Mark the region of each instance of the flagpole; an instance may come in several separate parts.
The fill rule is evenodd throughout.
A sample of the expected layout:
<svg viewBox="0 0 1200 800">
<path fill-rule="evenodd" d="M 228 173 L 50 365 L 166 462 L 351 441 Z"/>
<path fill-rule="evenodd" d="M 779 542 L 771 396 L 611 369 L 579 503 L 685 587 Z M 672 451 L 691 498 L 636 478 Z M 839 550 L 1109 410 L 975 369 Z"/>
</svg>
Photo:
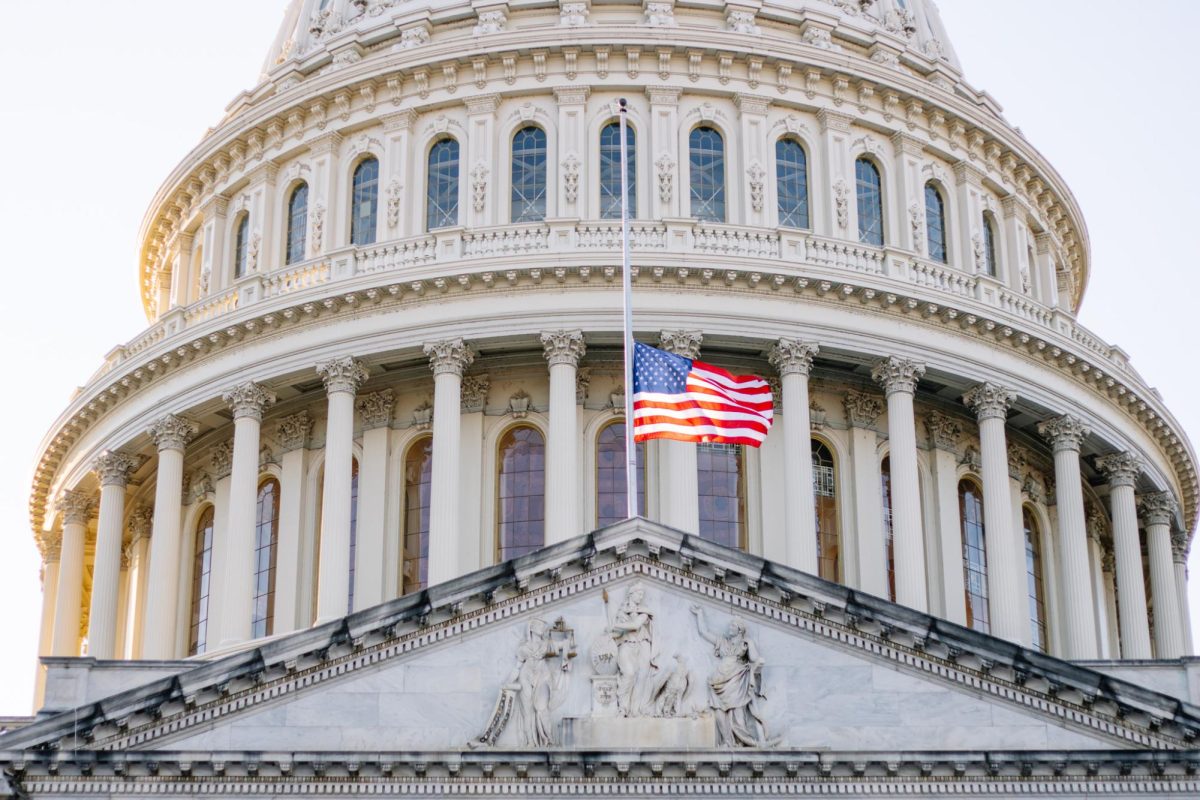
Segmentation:
<svg viewBox="0 0 1200 800">
<path fill-rule="evenodd" d="M 622 248 L 623 328 L 624 338 L 625 427 L 627 518 L 638 516 L 637 497 L 637 457 L 633 425 L 633 396 L 634 392 L 633 373 L 634 345 L 632 325 L 632 288 L 629 243 L 627 149 L 626 121 L 627 117 L 627 100 L 621 97 L 618 102 L 619 109 L 620 165 Z"/>
</svg>

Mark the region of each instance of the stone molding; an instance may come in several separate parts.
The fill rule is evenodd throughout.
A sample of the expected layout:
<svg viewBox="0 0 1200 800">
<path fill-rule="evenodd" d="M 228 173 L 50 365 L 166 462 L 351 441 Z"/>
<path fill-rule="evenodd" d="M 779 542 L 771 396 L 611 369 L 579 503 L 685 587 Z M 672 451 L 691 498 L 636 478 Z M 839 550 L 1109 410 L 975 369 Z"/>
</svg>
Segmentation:
<svg viewBox="0 0 1200 800">
<path fill-rule="evenodd" d="M 1170 492 L 1159 492 L 1143 495 L 1138 500 L 1138 510 L 1146 525 L 1171 525 L 1178 510 L 1178 505 Z"/>
<path fill-rule="evenodd" d="M 307 410 L 303 410 L 281 418 L 277 422 L 275 439 L 283 453 L 307 447 L 314 422 L 310 417 Z"/>
<path fill-rule="evenodd" d="M 694 360 L 699 358 L 703 335 L 701 331 L 695 330 L 663 330 L 660 334 L 659 347 L 665 351 L 677 355 Z"/>
<path fill-rule="evenodd" d="M 141 459 L 137 456 L 118 451 L 105 451 L 99 455 L 92 465 L 92 471 L 95 472 L 102 486 L 107 486 L 111 485 L 125 487 L 134 470 L 140 465 Z"/>
<path fill-rule="evenodd" d="M 810 373 L 815 355 L 819 352 L 818 344 L 784 338 L 779 340 L 771 348 L 768 358 L 769 362 L 776 370 L 780 377 L 792 374 L 798 374 L 808 377 Z"/>
<path fill-rule="evenodd" d="M 77 524 L 86 525 L 95 509 L 93 499 L 88 495 L 80 491 L 64 490 L 59 496 L 55 503 L 55 508 L 63 515 L 63 524 Z"/>
<path fill-rule="evenodd" d="M 356 399 L 355 406 L 361 417 L 363 429 L 368 430 L 390 426 L 395 400 L 395 394 L 390 388 L 360 396 Z"/>
<path fill-rule="evenodd" d="M 245 382 L 222 394 L 222 400 L 232 409 L 234 419 L 249 418 L 261 422 L 265 409 L 274 403 L 276 399 L 275 393 L 260 384 L 253 382 Z"/>
<path fill-rule="evenodd" d="M 431 369 L 435 376 L 442 374 L 454 374 L 461 377 L 466 369 L 475 361 L 475 350 L 460 338 L 454 338 L 425 344 L 423 348 L 424 353 L 429 359 Z"/>
<path fill-rule="evenodd" d="M 183 417 L 171 414 L 167 414 L 154 422 L 147 432 L 154 442 L 159 452 L 171 449 L 183 452 L 187 445 L 196 434 L 198 430 L 197 424 Z"/>
<path fill-rule="evenodd" d="M 1131 452 L 1121 452 L 1101 456 L 1096 459 L 1096 466 L 1106 477 L 1110 485 L 1114 487 L 1125 486 L 1134 486 L 1137 478 L 1145 468 L 1144 462 L 1135 454 Z"/>
<path fill-rule="evenodd" d="M 977 420 L 981 422 L 988 419 L 999 419 L 1004 422 L 1007 418 L 1007 412 L 1017 398 L 1016 393 L 1002 386 L 989 382 L 985 382 L 974 387 L 963 395 L 962 400 L 976 414 Z"/>
<path fill-rule="evenodd" d="M 1090 428 L 1075 416 L 1069 414 L 1039 423 L 1037 427 L 1038 433 L 1052 443 L 1054 451 L 1067 450 L 1078 453 L 1083 441 L 1091 432 Z"/>
<path fill-rule="evenodd" d="M 316 367 L 316 371 L 323 381 L 327 394 L 340 392 L 344 393 L 355 394 L 360 386 L 368 379 L 369 373 L 360 362 L 349 356 L 345 356 L 319 363 Z"/>
<path fill-rule="evenodd" d="M 847 422 L 852 427 L 868 428 L 873 426 L 886 407 L 884 400 L 877 395 L 853 390 L 845 392 L 844 405 Z"/>
<path fill-rule="evenodd" d="M 586 345 L 582 332 L 578 330 L 561 330 L 559 331 L 545 331 L 541 333 L 540 340 L 544 349 L 544 355 L 550 367 L 565 364 L 574 368 L 578 366 L 580 360 L 586 353 Z"/>
<path fill-rule="evenodd" d="M 882 387 L 887 395 L 899 392 L 910 394 L 915 394 L 917 384 L 925 372 L 926 368 L 924 364 L 910 359 L 893 356 L 877 362 L 872 369 L 872 379 Z"/>
</svg>

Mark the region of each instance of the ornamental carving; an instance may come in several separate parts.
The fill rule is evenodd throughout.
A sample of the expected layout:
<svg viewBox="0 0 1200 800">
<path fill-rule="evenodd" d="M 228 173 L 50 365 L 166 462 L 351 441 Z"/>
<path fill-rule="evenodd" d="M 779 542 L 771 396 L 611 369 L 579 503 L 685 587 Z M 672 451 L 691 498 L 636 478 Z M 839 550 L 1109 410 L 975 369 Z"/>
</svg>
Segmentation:
<svg viewBox="0 0 1200 800">
<path fill-rule="evenodd" d="M 1144 495 L 1139 498 L 1138 505 L 1139 513 L 1144 520 L 1146 525 L 1163 525 L 1170 526 L 1178 510 L 1178 505 L 1170 492 L 1159 492 Z"/>
<path fill-rule="evenodd" d="M 63 517 L 63 524 L 86 525 L 94 509 L 92 498 L 83 492 L 68 490 L 64 490 L 55 503 L 55 508 Z"/>
<path fill-rule="evenodd" d="M 731 32 L 740 34 L 755 35 L 759 34 L 760 30 L 756 23 L 756 16 L 755 11 L 727 9 L 726 16 L 726 29 Z"/>
<path fill-rule="evenodd" d="M 792 374 L 799 374 L 807 377 L 810 373 L 814 356 L 820 351 L 817 344 L 784 338 L 779 340 L 771 349 L 768 358 L 769 362 L 777 371 L 780 376 Z"/>
<path fill-rule="evenodd" d="M 673 195 L 673 187 L 675 162 L 668 153 L 663 153 L 655 162 L 657 173 L 658 185 L 660 201 L 665 204 L 670 203 Z"/>
<path fill-rule="evenodd" d="M 92 471 L 96 473 L 102 486 L 126 486 L 133 471 L 140 465 L 141 461 L 139 457 L 119 451 L 104 451 L 93 462 Z"/>
<path fill-rule="evenodd" d="M 699 358 L 703 334 L 699 331 L 673 330 L 665 330 L 660 333 L 660 348 L 670 353 L 694 360 Z"/>
<path fill-rule="evenodd" d="M 849 220 L 848 189 L 846 182 L 840 178 L 833 185 L 833 191 L 835 203 L 836 215 L 838 227 L 842 229 L 848 229 Z"/>
<path fill-rule="evenodd" d="M 1133 486 L 1138 476 L 1144 468 L 1144 464 L 1141 459 L 1131 452 L 1121 452 L 1102 456 L 1096 459 L 1096 466 L 1107 478 L 1111 486 Z"/>
<path fill-rule="evenodd" d="M 311 239 L 310 255 L 314 256 L 319 255 L 322 251 L 325 211 L 325 206 L 321 203 L 317 203 L 314 207 L 310 221 Z"/>
<path fill-rule="evenodd" d="M 1077 418 L 1071 415 L 1065 415 L 1038 424 L 1037 429 L 1039 434 L 1051 442 L 1055 451 L 1068 450 L 1078 453 L 1083 441 L 1092 431 Z"/>
<path fill-rule="evenodd" d="M 1022 484 L 1021 490 L 1032 502 L 1042 504 L 1046 503 L 1047 499 L 1047 494 L 1046 489 L 1042 482 L 1030 472 L 1026 474 Z"/>
<path fill-rule="evenodd" d="M 569 203 L 575 203 L 577 199 L 579 184 L 580 161 L 574 154 L 570 154 L 563 161 L 561 165 L 565 199 Z"/>
<path fill-rule="evenodd" d="M 569 331 L 562 330 L 542 332 L 540 337 L 544 350 L 544 355 L 550 367 L 562 364 L 576 367 L 586 352 L 586 344 L 580 330 Z"/>
<path fill-rule="evenodd" d="M 1188 559 L 1190 549 L 1188 535 L 1187 531 L 1179 530 L 1171 533 L 1171 541 L 1173 561 L 1178 564 L 1186 564 Z"/>
<path fill-rule="evenodd" d="M 715 716 L 718 747 L 774 747 L 782 737 L 771 738 L 768 734 L 760 704 L 767 699 L 762 690 L 762 671 L 765 663 L 754 639 L 749 636 L 745 619 L 734 615 L 723 630 L 712 630 L 706 626 L 703 613 L 699 606 L 693 604 L 690 609 L 696 620 L 697 629 L 701 638 L 712 646 L 717 665 L 708 679 L 708 704 Z"/>
<path fill-rule="evenodd" d="M 810 425 L 810 430 L 820 430 L 825 426 L 827 418 L 827 410 L 814 399 L 810 399 L 809 407 Z"/>
<path fill-rule="evenodd" d="M 346 392 L 354 395 L 360 386 L 368 379 L 369 373 L 361 363 L 349 356 L 345 356 L 320 363 L 316 367 L 316 371 L 323 381 L 327 393 Z"/>
<path fill-rule="evenodd" d="M 478 162 L 473 168 L 471 172 L 471 183 L 472 189 L 473 207 L 476 212 L 481 212 L 485 209 L 489 169 L 483 162 Z"/>
<path fill-rule="evenodd" d="M 560 27 L 581 27 L 587 25 L 587 19 L 589 15 L 589 5 L 585 2 L 565 2 L 560 5 Z"/>
<path fill-rule="evenodd" d="M 982 472 L 982 467 L 981 456 L 978 448 L 973 445 L 968 445 L 959 461 L 960 465 L 977 474 Z"/>
<path fill-rule="evenodd" d="M 678 27 L 674 15 L 673 2 L 646 2 L 644 9 L 645 24 L 649 27 Z"/>
<path fill-rule="evenodd" d="M 250 418 L 260 422 L 266 408 L 273 404 L 276 399 L 275 393 L 257 383 L 251 382 L 245 382 L 222 394 L 222 399 L 232 409 L 234 419 Z"/>
<path fill-rule="evenodd" d="M 183 491 L 184 503 L 190 503 L 197 502 L 214 493 L 215 490 L 212 479 L 207 473 L 203 472 L 193 477 L 190 472 L 185 477 Z"/>
<path fill-rule="evenodd" d="M 461 412 L 472 413 L 482 412 L 486 404 L 490 386 L 490 380 L 488 374 L 464 376 L 462 383 L 460 404 Z"/>
<path fill-rule="evenodd" d="M 1025 448 L 1014 442 L 1007 442 L 1007 461 L 1010 478 L 1020 481 L 1028 464 L 1029 453 Z"/>
<path fill-rule="evenodd" d="M 247 271 L 256 271 L 261 244 L 261 234 L 256 230 L 251 237 L 247 247 Z"/>
<path fill-rule="evenodd" d="M 887 395 L 897 392 L 914 394 L 918 382 L 924 374 L 926 369 L 924 364 L 906 358 L 890 357 L 875 364 L 872 370 L 872 377 L 885 391 Z"/>
<path fill-rule="evenodd" d="M 506 412 L 516 419 L 524 419 L 528 414 L 532 407 L 532 397 L 525 391 L 522 388 L 510 396 Z"/>
<path fill-rule="evenodd" d="M 275 438 L 282 450 L 287 452 L 306 447 L 313 427 L 313 422 L 307 411 L 303 410 L 279 419 L 277 424 Z"/>
<path fill-rule="evenodd" d="M 623 384 L 619 384 L 610 394 L 608 407 L 616 415 L 623 416 L 625 412 L 626 396 Z"/>
<path fill-rule="evenodd" d="M 581 367 L 576 372 L 576 404 L 581 405 L 586 403 L 591 381 L 591 369 L 588 367 Z"/>
<path fill-rule="evenodd" d="M 127 527 L 130 534 L 130 538 L 131 542 L 135 543 L 140 539 L 150 537 L 152 532 L 153 514 L 153 509 L 143 505 L 136 508 L 129 517 Z"/>
<path fill-rule="evenodd" d="M 830 31 L 824 29 L 813 27 L 809 27 L 804 33 L 801 40 L 806 44 L 816 48 L 831 51 L 840 51 L 841 47 L 833 42 Z"/>
<path fill-rule="evenodd" d="M 392 179 L 388 186 L 387 197 L 387 224 L 389 228 L 395 228 L 399 224 L 401 201 L 403 191 L 403 187 L 398 179 Z"/>
<path fill-rule="evenodd" d="M 884 410 L 884 401 L 877 395 L 850 390 L 845 393 L 844 406 L 847 420 L 850 425 L 856 427 L 871 427 Z"/>
<path fill-rule="evenodd" d="M 914 252 L 923 253 L 925 241 L 924 230 L 924 220 L 922 212 L 917 203 L 913 201 L 908 209 L 912 240 Z"/>
<path fill-rule="evenodd" d="M 474 36 L 480 36 L 504 32 L 507 21 L 507 16 L 505 11 L 498 9 L 486 11 L 478 13 L 478 21 L 474 28 L 473 32 Z"/>
<path fill-rule="evenodd" d="M 747 173 L 749 182 L 749 186 L 752 210 L 757 213 L 762 211 L 764 207 L 765 185 L 765 178 L 766 174 L 765 170 L 759 162 L 755 161 L 749 167 Z"/>
<path fill-rule="evenodd" d="M 925 425 L 929 440 L 934 448 L 949 451 L 955 451 L 962 433 L 961 423 L 956 419 L 937 411 L 931 411 L 925 417 Z"/>
<path fill-rule="evenodd" d="M 393 409 L 395 401 L 394 393 L 390 388 L 360 396 L 356 399 L 355 406 L 362 419 L 363 429 L 367 430 L 390 426 Z"/>
<path fill-rule="evenodd" d="M 158 451 L 162 451 L 171 449 L 183 451 L 197 432 L 198 426 L 194 422 L 179 416 L 169 414 L 160 418 L 153 423 L 147 432 L 154 442 Z"/>
<path fill-rule="evenodd" d="M 976 415 L 977 419 L 981 422 L 988 419 L 998 419 L 1002 421 L 1007 420 L 1007 412 L 1017 397 L 1016 393 L 1002 386 L 988 382 L 973 387 L 963 395 L 962 400 Z"/>
<path fill-rule="evenodd" d="M 473 363 L 475 356 L 473 349 L 460 338 L 454 338 L 425 344 L 423 350 L 425 355 L 429 358 L 431 369 L 435 376 L 448 373 L 461 376 L 467 367 Z"/>
<path fill-rule="evenodd" d="M 215 445 L 210 452 L 210 466 L 215 479 L 220 480 L 228 476 L 232 473 L 233 445 L 232 439 Z"/>
<path fill-rule="evenodd" d="M 983 238 L 978 230 L 972 236 L 972 248 L 975 268 L 977 273 L 982 273 L 986 272 L 986 253 Z"/>
<path fill-rule="evenodd" d="M 430 33 L 428 28 L 423 25 L 418 26 L 405 29 L 401 32 L 401 37 L 399 45 L 399 49 L 404 50 L 414 48 L 429 42 L 430 38 Z"/>
<path fill-rule="evenodd" d="M 890 9 L 884 15 L 884 28 L 890 32 L 910 38 L 915 34 L 917 29 L 914 14 L 908 9 Z"/>
</svg>

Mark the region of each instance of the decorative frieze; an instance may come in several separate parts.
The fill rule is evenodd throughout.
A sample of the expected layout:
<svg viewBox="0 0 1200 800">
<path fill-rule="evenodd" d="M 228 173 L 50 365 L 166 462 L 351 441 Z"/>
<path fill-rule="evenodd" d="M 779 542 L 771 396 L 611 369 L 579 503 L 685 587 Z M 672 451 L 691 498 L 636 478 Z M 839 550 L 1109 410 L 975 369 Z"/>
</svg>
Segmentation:
<svg viewBox="0 0 1200 800">
<path fill-rule="evenodd" d="M 469 375 L 463 378 L 460 404 L 462 413 L 475 413 L 482 412 L 485 408 L 490 387 L 490 380 L 487 374 Z"/>
<path fill-rule="evenodd" d="M 215 479 L 220 480 L 229 476 L 232 470 L 233 442 L 232 439 L 214 445 L 210 453 L 210 468 Z"/>
<path fill-rule="evenodd" d="M 367 430 L 390 426 L 395 402 L 394 392 L 391 388 L 359 396 L 355 402 L 355 406 L 362 420 L 363 429 Z"/>
</svg>

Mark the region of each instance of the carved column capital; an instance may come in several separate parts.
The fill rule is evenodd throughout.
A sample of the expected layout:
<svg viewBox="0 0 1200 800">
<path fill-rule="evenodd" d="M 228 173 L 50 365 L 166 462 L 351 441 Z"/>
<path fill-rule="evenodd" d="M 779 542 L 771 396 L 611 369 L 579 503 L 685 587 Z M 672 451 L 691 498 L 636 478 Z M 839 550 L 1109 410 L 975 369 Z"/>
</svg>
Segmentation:
<svg viewBox="0 0 1200 800">
<path fill-rule="evenodd" d="M 1171 537 L 1171 542 L 1173 561 L 1180 564 L 1186 564 L 1187 562 L 1190 549 L 1188 535 L 1186 531 L 1181 530 L 1172 532 Z"/>
<path fill-rule="evenodd" d="M 305 410 L 294 413 L 278 420 L 275 438 L 283 452 L 287 452 L 306 447 L 313 425 L 313 421 Z"/>
<path fill-rule="evenodd" d="M 1171 525 L 1179 506 L 1170 492 L 1158 492 L 1144 495 L 1139 498 L 1138 505 L 1139 512 L 1146 525 Z"/>
<path fill-rule="evenodd" d="M 1107 478 L 1111 486 L 1133 486 L 1144 465 L 1141 459 L 1131 452 L 1121 452 L 1102 456 L 1096 459 L 1096 466 Z"/>
<path fill-rule="evenodd" d="M 559 331 L 545 331 L 541 333 L 540 338 L 543 345 L 545 357 L 550 367 L 561 364 L 577 367 L 580 359 L 586 354 L 586 345 L 581 331 L 577 330 L 571 331 L 561 330 Z"/>
<path fill-rule="evenodd" d="M 670 353 L 694 360 L 699 357 L 703 337 L 701 331 L 671 330 L 665 330 L 660 333 L 660 348 Z"/>
<path fill-rule="evenodd" d="M 62 543 L 61 536 L 52 539 L 46 538 L 39 538 L 38 542 L 42 557 L 43 564 L 61 561 L 61 553 Z"/>
<path fill-rule="evenodd" d="M 142 538 L 148 538 L 151 536 L 153 519 L 153 509 L 145 506 L 139 506 L 130 516 L 128 524 L 128 529 L 130 533 L 131 542 L 135 543 Z"/>
<path fill-rule="evenodd" d="M 112 485 L 125 487 L 132 473 L 139 465 L 140 459 L 135 456 L 118 451 L 105 451 L 99 455 L 93 463 L 92 470 L 97 474 L 102 486 Z"/>
<path fill-rule="evenodd" d="M 394 392 L 388 388 L 380 391 L 369 393 L 357 398 L 355 405 L 363 420 L 363 428 L 366 430 L 390 426 L 395 401 Z"/>
<path fill-rule="evenodd" d="M 1038 433 L 1051 442 L 1055 451 L 1066 450 L 1078 452 L 1084 438 L 1090 434 L 1090 428 L 1084 425 L 1081 420 L 1071 415 L 1066 415 L 1042 422 L 1037 425 Z"/>
<path fill-rule="evenodd" d="M 890 357 L 876 363 L 872 370 L 872 377 L 884 390 L 887 395 L 897 392 L 902 392 L 910 394 L 915 393 L 916 386 L 926 369 L 924 364 L 900 357 Z"/>
<path fill-rule="evenodd" d="M 199 430 L 197 424 L 180 416 L 169 414 L 156 420 L 150 427 L 147 432 L 154 442 L 159 452 L 172 449 L 182 451 Z"/>
<path fill-rule="evenodd" d="M 68 490 L 64 490 L 55 503 L 56 508 L 63 516 L 63 524 L 86 524 L 94 509 L 92 498 L 83 492 Z"/>
<path fill-rule="evenodd" d="M 853 390 L 848 390 L 845 395 L 844 404 L 847 420 L 853 427 L 870 427 L 882 413 L 885 407 L 882 399 L 877 395 L 860 392 Z"/>
<path fill-rule="evenodd" d="M 274 403 L 276 398 L 275 393 L 254 382 L 246 382 L 233 388 L 222 395 L 222 399 L 231 409 L 235 420 L 242 418 L 250 418 L 261 421 L 265 409 Z"/>
<path fill-rule="evenodd" d="M 351 357 L 346 356 L 319 363 L 316 367 L 316 371 L 321 378 L 328 394 L 340 392 L 355 394 L 360 386 L 370 377 L 368 372 L 361 363 Z"/>
<path fill-rule="evenodd" d="M 231 439 L 214 446 L 210 454 L 210 463 L 214 479 L 219 480 L 231 475 L 232 465 L 233 443 Z"/>
<path fill-rule="evenodd" d="M 475 361 L 475 353 L 472 347 L 464 342 L 462 338 L 454 338 L 425 344 L 423 349 L 425 355 L 429 358 L 431 369 L 435 376 L 441 374 L 454 374 L 461 377 L 465 370 Z"/>
<path fill-rule="evenodd" d="M 1016 393 L 1004 387 L 989 382 L 985 382 L 974 387 L 964 394 L 962 398 L 963 402 L 975 412 L 977 419 L 981 422 L 987 419 L 994 419 L 1006 420 L 1008 410 L 1017 397 Z"/>
<path fill-rule="evenodd" d="M 931 411 L 925 417 L 925 424 L 930 442 L 935 448 L 948 451 L 954 451 L 957 447 L 962 431 L 961 423 L 954 418 L 937 411 Z"/>
<path fill-rule="evenodd" d="M 819 346 L 813 343 L 783 338 L 773 345 L 769 354 L 769 361 L 781 377 L 790 374 L 799 374 L 807 377 L 810 373 L 814 357 L 819 351 Z"/>
</svg>

